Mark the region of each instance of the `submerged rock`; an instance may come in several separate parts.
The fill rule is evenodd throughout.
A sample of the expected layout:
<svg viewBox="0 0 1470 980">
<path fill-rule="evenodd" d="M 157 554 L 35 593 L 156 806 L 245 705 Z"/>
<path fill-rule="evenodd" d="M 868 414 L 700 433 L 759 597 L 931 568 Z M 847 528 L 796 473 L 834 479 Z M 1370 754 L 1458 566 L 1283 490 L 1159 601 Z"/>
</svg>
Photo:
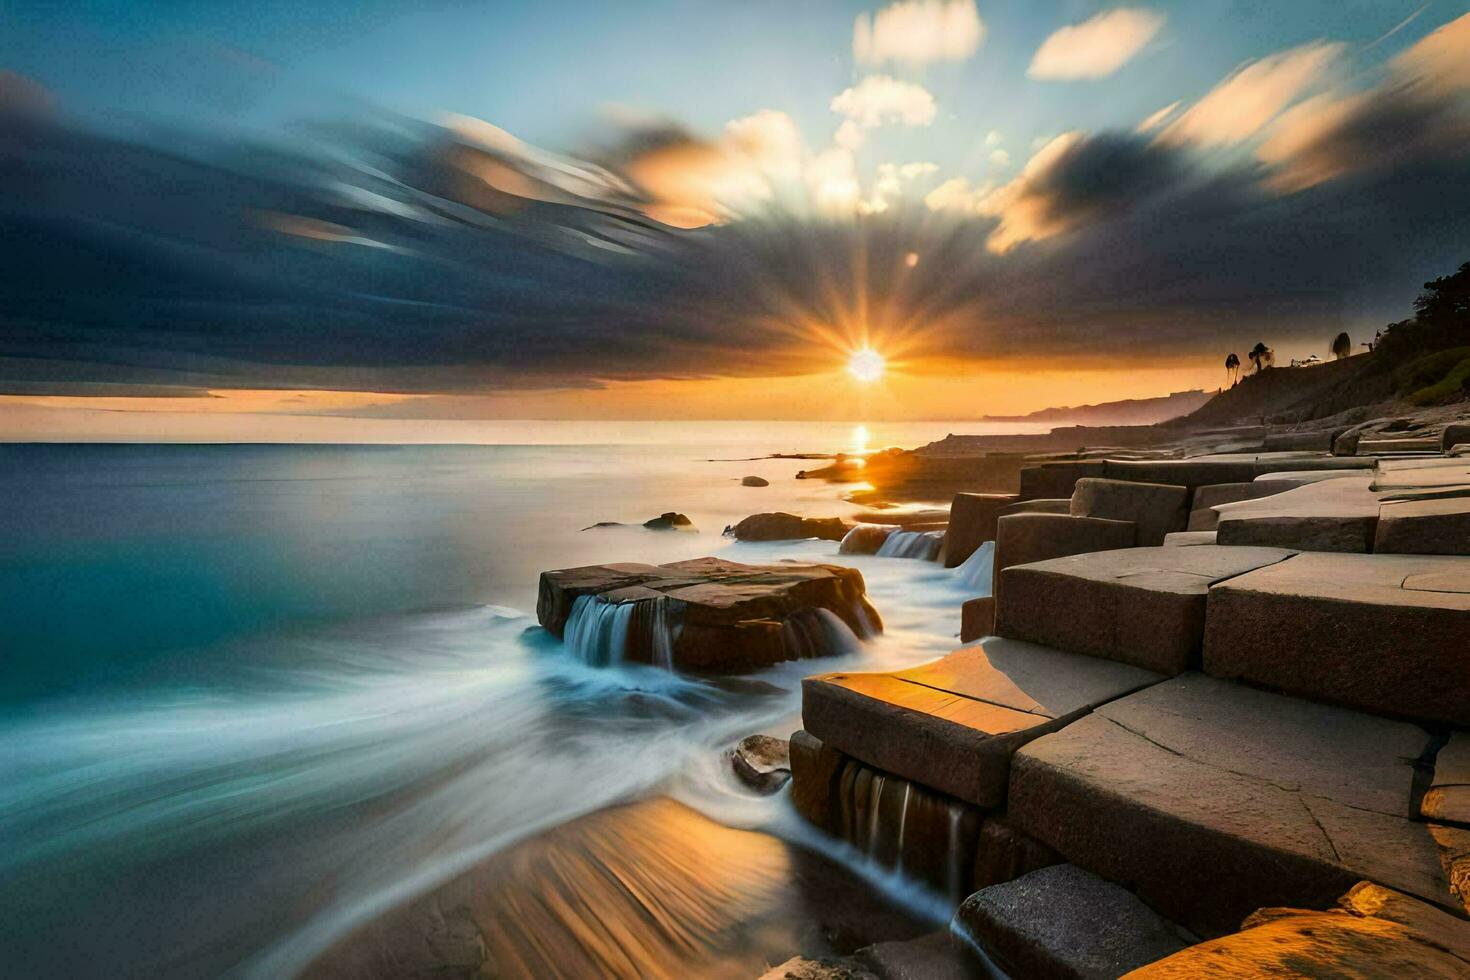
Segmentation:
<svg viewBox="0 0 1470 980">
<path fill-rule="evenodd" d="M 742 739 L 730 754 L 732 767 L 741 781 L 751 788 L 765 794 L 775 793 L 791 779 L 789 743 L 785 740 L 769 736 L 756 734 Z"/>
<path fill-rule="evenodd" d="M 759 541 L 816 538 L 840 542 L 850 528 L 839 518 L 806 518 L 783 512 L 753 514 L 727 529 L 726 533 L 740 540 Z"/>
<path fill-rule="evenodd" d="M 861 523 L 852 528 L 841 540 L 838 554 L 877 554 L 888 538 L 900 529 L 895 525 L 888 525 Z"/>
<path fill-rule="evenodd" d="M 588 566 L 541 573 L 537 610 L 540 623 L 590 663 L 603 664 L 628 660 L 693 671 L 734 672 L 757 669 L 780 661 L 840 653 L 850 649 L 854 639 L 881 631 L 881 621 L 866 597 L 862 574 L 854 569 L 828 565 L 746 565 L 714 558 L 703 558 L 657 566 L 631 563 Z"/>
<path fill-rule="evenodd" d="M 747 487 L 764 487 L 769 486 L 769 481 L 761 477 L 753 475 L 749 475 L 744 477 L 741 481 L 741 485 Z"/>
<path fill-rule="evenodd" d="M 665 512 L 658 517 L 645 521 L 643 525 L 645 528 L 657 530 L 686 529 L 693 529 L 692 521 L 684 514 L 673 512 Z"/>
</svg>

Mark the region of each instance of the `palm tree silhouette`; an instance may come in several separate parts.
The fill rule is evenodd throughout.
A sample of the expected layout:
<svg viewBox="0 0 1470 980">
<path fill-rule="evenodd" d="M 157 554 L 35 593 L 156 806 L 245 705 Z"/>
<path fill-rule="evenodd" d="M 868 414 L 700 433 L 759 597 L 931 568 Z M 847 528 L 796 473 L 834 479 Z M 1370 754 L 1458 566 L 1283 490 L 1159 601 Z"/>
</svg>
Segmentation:
<svg viewBox="0 0 1470 980">
<path fill-rule="evenodd" d="M 1352 343 L 1348 334 L 1344 331 L 1339 333 L 1332 342 L 1330 350 L 1335 359 L 1340 360 L 1350 356 L 1352 352 Z"/>
<path fill-rule="evenodd" d="M 1225 366 L 1227 373 L 1227 377 L 1231 379 L 1232 386 L 1237 378 L 1240 363 L 1239 356 L 1233 352 L 1228 354 L 1225 360 Z"/>
</svg>

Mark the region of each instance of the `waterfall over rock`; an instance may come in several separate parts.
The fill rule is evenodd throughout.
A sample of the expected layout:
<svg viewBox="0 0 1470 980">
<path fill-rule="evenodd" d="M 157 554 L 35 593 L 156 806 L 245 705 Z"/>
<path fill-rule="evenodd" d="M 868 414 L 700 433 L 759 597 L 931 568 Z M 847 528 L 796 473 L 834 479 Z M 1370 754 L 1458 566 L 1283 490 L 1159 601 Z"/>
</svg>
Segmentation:
<svg viewBox="0 0 1470 980">
<path fill-rule="evenodd" d="M 582 595 L 574 600 L 564 631 L 564 643 L 574 656 L 591 666 L 607 666 L 622 663 L 626 652 L 629 632 L 637 602 L 613 603 L 595 595 Z"/>
<path fill-rule="evenodd" d="M 671 610 L 671 601 L 666 597 L 618 602 L 595 595 L 585 595 L 575 598 L 564 632 L 564 643 L 576 658 L 592 666 L 610 666 L 625 662 L 630 644 L 646 639 L 654 665 L 672 671 L 674 645 L 680 628 L 677 613 Z"/>
<path fill-rule="evenodd" d="M 972 878 L 981 820 L 978 809 L 940 795 L 924 787 L 892 775 L 879 772 L 853 760 L 846 761 L 837 782 L 836 833 L 880 866 L 926 882 L 957 902 L 966 894 Z"/>
<path fill-rule="evenodd" d="M 936 560 L 943 541 L 943 531 L 896 531 L 889 534 L 877 552 L 877 556 L 931 560 Z"/>
<path fill-rule="evenodd" d="M 897 533 L 897 526 L 889 525 L 860 523 L 854 526 L 842 539 L 838 550 L 839 554 L 876 554 L 892 534 Z"/>
<path fill-rule="evenodd" d="M 953 571 L 957 578 L 974 596 L 984 596 L 993 594 L 994 549 L 996 544 L 992 541 L 988 541 L 981 544 L 968 559 Z"/>
<path fill-rule="evenodd" d="M 818 657 L 857 653 L 861 645 L 859 638 L 847 624 L 833 612 L 821 607 L 797 611 L 785 620 L 782 630 L 782 637 L 790 659 L 806 659 Z"/>
</svg>

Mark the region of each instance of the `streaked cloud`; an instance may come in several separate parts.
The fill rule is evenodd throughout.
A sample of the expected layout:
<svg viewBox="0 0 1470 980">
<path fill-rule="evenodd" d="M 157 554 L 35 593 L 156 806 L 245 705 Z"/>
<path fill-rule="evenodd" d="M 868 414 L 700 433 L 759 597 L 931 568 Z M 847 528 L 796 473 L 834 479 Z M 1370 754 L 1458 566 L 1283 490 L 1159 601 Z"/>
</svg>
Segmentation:
<svg viewBox="0 0 1470 980">
<path fill-rule="evenodd" d="M 1205 147 L 1239 143 L 1256 135 L 1291 104 L 1322 83 L 1327 72 L 1346 48 L 1343 44 L 1317 41 L 1243 64 L 1161 132 L 1161 138 L 1172 141 L 1189 141 Z"/>
<path fill-rule="evenodd" d="M 1397 73 L 1432 88 L 1448 92 L 1470 89 L 1470 12 L 1436 29 L 1393 60 L 1392 67 Z"/>
<path fill-rule="evenodd" d="M 919 84 L 879 74 L 867 76 L 856 85 L 845 90 L 833 99 L 830 104 L 832 111 L 842 114 L 859 126 L 869 128 L 890 124 L 909 126 L 928 126 L 938 112 L 932 93 Z"/>
<path fill-rule="evenodd" d="M 890 62 L 920 65 L 938 61 L 958 61 L 972 56 L 984 40 L 985 28 L 973 0 L 901 0 L 871 15 L 864 13 L 856 17 L 853 35 L 853 55 L 858 64 L 874 66 Z"/>
<path fill-rule="evenodd" d="M 1146 133 L 1156 129 L 1172 116 L 1182 103 L 1181 99 L 1177 100 L 1152 113 L 1140 122 L 1135 132 Z"/>
<path fill-rule="evenodd" d="M 1090 79 L 1111 75 L 1135 56 L 1160 30 L 1166 19 L 1163 14 L 1142 8 L 1117 8 L 1099 14 L 1079 24 L 1063 27 L 1049 36 L 1035 53 L 1027 73 L 1030 77 L 1044 79 Z"/>
<path fill-rule="evenodd" d="M 967 178 L 955 177 L 946 180 L 925 195 L 924 204 L 931 211 L 963 215 L 980 215 L 980 204 L 993 189 L 994 184 L 988 183 L 973 186 Z"/>
</svg>

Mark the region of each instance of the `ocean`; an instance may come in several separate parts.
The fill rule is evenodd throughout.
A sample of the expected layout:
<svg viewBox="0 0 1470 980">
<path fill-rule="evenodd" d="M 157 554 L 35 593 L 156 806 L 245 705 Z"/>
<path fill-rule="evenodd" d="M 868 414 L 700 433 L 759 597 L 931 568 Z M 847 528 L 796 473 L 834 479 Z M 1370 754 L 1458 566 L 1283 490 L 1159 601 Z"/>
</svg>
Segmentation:
<svg viewBox="0 0 1470 980">
<path fill-rule="evenodd" d="M 729 777 L 721 752 L 745 734 L 796 728 L 801 676 L 826 669 L 883 669 L 929 660 L 957 645 L 959 602 L 988 590 L 988 581 L 913 559 L 841 556 L 834 542 L 737 543 L 720 532 L 746 514 L 781 509 L 820 517 L 856 513 L 835 485 L 792 477 L 811 461 L 750 457 L 921 444 L 976 424 L 632 423 L 498 423 L 488 445 L 0 445 L 0 830 L 0 971 L 9 976 L 289 976 L 352 929 L 520 841 L 610 805 L 668 795 L 723 824 L 801 839 L 785 797 L 750 797 Z M 859 566 L 888 629 L 844 657 L 786 664 L 737 683 L 686 677 L 635 664 L 593 668 L 536 625 L 533 604 L 540 570 L 609 561 L 664 562 L 712 554 L 741 561 L 824 560 Z M 696 531 L 646 531 L 642 521 L 672 509 L 690 516 Z M 764 476 L 770 487 L 741 487 L 743 475 Z"/>
</svg>

